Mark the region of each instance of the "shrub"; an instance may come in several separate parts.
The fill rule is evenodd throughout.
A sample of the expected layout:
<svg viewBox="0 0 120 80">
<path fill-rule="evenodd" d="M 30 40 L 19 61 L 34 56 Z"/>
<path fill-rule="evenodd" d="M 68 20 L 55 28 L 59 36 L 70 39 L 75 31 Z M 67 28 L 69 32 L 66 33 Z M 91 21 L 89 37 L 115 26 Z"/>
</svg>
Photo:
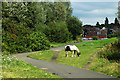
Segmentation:
<svg viewBox="0 0 120 80">
<path fill-rule="evenodd" d="M 98 52 L 99 57 L 108 59 L 109 60 L 113 60 L 117 61 L 120 60 L 120 42 L 115 42 L 110 44 L 106 46 L 105 45 L 105 49 L 104 47 L 101 51 Z"/>
<path fill-rule="evenodd" d="M 108 34 L 107 37 L 109 38 L 116 37 L 120 37 L 120 31 L 117 31 L 112 34 Z"/>
<path fill-rule="evenodd" d="M 82 39 L 82 35 L 76 37 L 77 42 L 82 42 L 83 40 Z"/>
<path fill-rule="evenodd" d="M 33 50 L 31 51 L 35 51 L 49 49 L 50 47 L 50 46 L 49 42 L 44 33 L 40 32 L 32 32 L 34 33 L 30 34 L 30 44 L 29 48 Z"/>
<path fill-rule="evenodd" d="M 93 36 L 93 38 L 92 36 L 93 40 L 98 40 L 100 38 L 97 36 Z"/>
<path fill-rule="evenodd" d="M 2 41 L 2 47 L 3 45 L 2 49 L 3 53 L 5 51 L 7 51 L 11 53 L 19 53 L 23 52 L 30 51 L 28 48 L 29 42 L 28 43 L 29 35 L 29 31 L 30 33 L 29 29 L 25 28 L 26 27 L 16 26 L 16 29 L 13 30 L 16 32 L 11 32 L 5 31 L 3 28 Z"/>
</svg>

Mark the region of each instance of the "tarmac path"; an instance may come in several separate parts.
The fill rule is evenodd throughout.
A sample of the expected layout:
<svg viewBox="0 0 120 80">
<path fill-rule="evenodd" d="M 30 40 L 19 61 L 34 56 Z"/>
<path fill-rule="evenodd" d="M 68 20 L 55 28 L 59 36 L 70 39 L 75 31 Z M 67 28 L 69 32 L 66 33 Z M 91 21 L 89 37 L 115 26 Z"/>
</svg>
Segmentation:
<svg viewBox="0 0 120 80">
<path fill-rule="evenodd" d="M 47 72 L 49 72 L 58 76 L 62 78 L 70 78 L 67 80 L 72 79 L 76 78 L 74 79 L 76 80 L 78 78 L 84 78 L 82 79 L 87 80 L 88 77 L 89 79 L 90 80 L 120 80 L 117 78 L 115 78 L 111 76 L 103 74 L 88 70 L 80 68 L 78 68 L 74 67 L 61 64 L 55 63 L 56 62 L 51 62 L 40 60 L 38 60 L 27 57 L 28 54 L 31 54 L 29 53 L 21 53 L 19 54 L 13 54 L 13 56 L 17 57 L 17 58 L 26 62 L 33 65 L 34 66 L 35 66 Z M 60 46 L 62 47 L 52 48 L 49 50 L 53 50 L 58 52 L 58 53 L 57 55 L 59 54 L 59 50 L 60 51 L 64 49 L 64 46 Z M 80 44 L 81 43 L 76 43 L 76 44 Z M 33 52 L 30 53 L 34 53 L 35 52 Z M 80 42 L 82 43 L 84 42 Z"/>
</svg>

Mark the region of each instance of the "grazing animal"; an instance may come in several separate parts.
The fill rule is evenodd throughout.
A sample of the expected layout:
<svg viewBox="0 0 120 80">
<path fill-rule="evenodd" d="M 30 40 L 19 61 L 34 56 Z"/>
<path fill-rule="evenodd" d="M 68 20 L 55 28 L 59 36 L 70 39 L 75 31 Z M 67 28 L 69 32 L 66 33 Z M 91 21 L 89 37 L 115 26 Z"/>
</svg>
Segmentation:
<svg viewBox="0 0 120 80">
<path fill-rule="evenodd" d="M 65 47 L 66 55 L 64 56 L 68 57 L 68 51 L 73 51 L 72 56 L 72 58 L 74 53 L 74 57 L 76 57 L 75 54 L 76 51 L 79 58 L 80 53 L 79 49 L 74 45 L 66 45 Z"/>
</svg>

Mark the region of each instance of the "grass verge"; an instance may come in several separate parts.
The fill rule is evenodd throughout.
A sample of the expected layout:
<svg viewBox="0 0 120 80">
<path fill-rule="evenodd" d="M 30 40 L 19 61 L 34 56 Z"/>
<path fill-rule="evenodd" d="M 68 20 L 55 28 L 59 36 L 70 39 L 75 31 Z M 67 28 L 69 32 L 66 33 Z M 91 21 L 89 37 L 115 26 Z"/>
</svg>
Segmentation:
<svg viewBox="0 0 120 80">
<path fill-rule="evenodd" d="M 96 55 L 92 61 L 92 63 L 90 65 L 89 69 L 99 72 L 100 72 L 110 75 L 117 77 L 119 77 L 120 79 L 120 42 L 114 42 L 110 44 L 105 46 L 105 47 L 98 51 Z"/>
<path fill-rule="evenodd" d="M 93 60 L 92 61 L 92 62 L 89 67 L 89 69 L 94 71 L 104 73 L 115 77 L 119 77 L 120 79 L 120 64 L 116 62 L 112 62 L 104 58 L 98 58 L 96 55 Z"/>
<path fill-rule="evenodd" d="M 41 51 L 34 53 L 29 54 L 27 57 L 33 58 L 38 60 L 51 61 L 52 57 L 55 52 L 56 51 L 47 50 L 45 51 Z"/>
<path fill-rule="evenodd" d="M 47 72 L 43 71 L 36 67 L 26 63 L 17 59 L 17 58 L 10 56 L 3 56 L 2 61 L 2 75 L 3 77 L 1 78 L 60 78 L 58 76 L 51 74 Z"/>
</svg>

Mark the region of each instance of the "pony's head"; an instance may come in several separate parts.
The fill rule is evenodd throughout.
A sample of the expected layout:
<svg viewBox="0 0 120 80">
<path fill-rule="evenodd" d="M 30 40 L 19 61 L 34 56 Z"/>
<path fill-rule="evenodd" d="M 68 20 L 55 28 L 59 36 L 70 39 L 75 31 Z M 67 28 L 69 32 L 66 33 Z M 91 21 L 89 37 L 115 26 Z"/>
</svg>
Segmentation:
<svg viewBox="0 0 120 80">
<path fill-rule="evenodd" d="M 77 52 L 78 58 L 81 53 L 79 52 Z"/>
</svg>

